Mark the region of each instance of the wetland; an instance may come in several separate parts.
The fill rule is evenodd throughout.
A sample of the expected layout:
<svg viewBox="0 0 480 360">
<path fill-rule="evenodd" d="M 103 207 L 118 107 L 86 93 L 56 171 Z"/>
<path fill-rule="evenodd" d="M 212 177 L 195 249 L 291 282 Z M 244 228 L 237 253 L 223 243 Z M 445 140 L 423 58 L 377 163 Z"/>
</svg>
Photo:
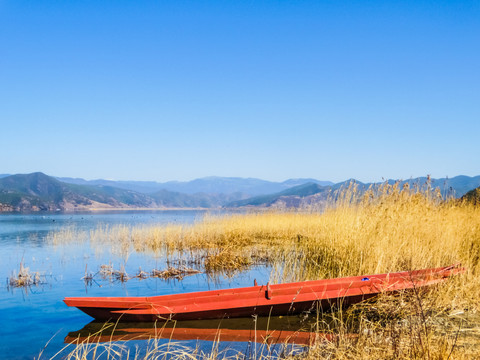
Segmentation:
<svg viewBox="0 0 480 360">
<path fill-rule="evenodd" d="M 28 215 L 14 214 L 1 216 L 2 271 L 7 279 L 1 297 L 5 325 L 2 336 L 1 351 L 10 358 L 44 358 L 110 358 L 128 358 L 127 354 L 143 359 L 172 358 L 285 358 L 296 356 L 311 358 L 360 358 L 471 359 L 479 353 L 480 209 L 472 204 L 444 199 L 436 192 L 421 192 L 405 187 L 386 184 L 359 194 L 353 186 L 345 190 L 321 213 L 307 209 L 249 213 L 208 213 L 201 211 L 126 212 L 83 214 Z M 99 324 L 89 324 L 92 319 L 75 309 L 67 308 L 61 300 L 66 296 L 148 296 L 252 285 L 255 279 L 260 283 L 299 281 L 445 266 L 459 262 L 466 268 L 465 273 L 424 291 L 415 291 L 394 296 L 380 295 L 375 302 L 366 302 L 337 313 L 304 315 L 300 322 L 302 332 L 317 334 L 314 341 L 307 346 L 299 341 L 294 346 L 284 341 L 274 354 L 266 340 L 259 341 L 261 351 L 257 351 L 256 340 L 228 341 L 215 336 L 189 337 L 193 330 L 184 331 L 182 340 L 174 341 L 181 347 L 171 353 L 165 350 L 175 338 L 168 324 L 155 324 L 153 330 L 140 324 L 134 331 L 119 324 L 108 324 L 110 334 L 102 335 L 90 329 L 97 329 Z M 90 336 L 92 332 L 101 337 L 135 335 L 137 339 L 107 344 L 102 356 L 92 355 L 100 342 Z M 8 281 L 26 269 L 39 280 L 29 286 L 15 287 Z M 291 330 L 288 324 L 299 324 L 299 318 L 288 318 L 283 320 L 271 319 L 283 331 Z M 216 327 L 203 323 L 195 326 L 183 324 L 180 329 L 203 329 Z M 264 320 L 250 319 L 250 330 L 264 331 L 259 324 Z M 78 341 L 65 350 L 64 340 L 76 337 Z M 230 322 L 228 327 L 240 334 L 243 328 Z M 145 338 L 154 338 L 153 346 Z M 86 337 L 87 344 L 77 342 Z"/>
</svg>

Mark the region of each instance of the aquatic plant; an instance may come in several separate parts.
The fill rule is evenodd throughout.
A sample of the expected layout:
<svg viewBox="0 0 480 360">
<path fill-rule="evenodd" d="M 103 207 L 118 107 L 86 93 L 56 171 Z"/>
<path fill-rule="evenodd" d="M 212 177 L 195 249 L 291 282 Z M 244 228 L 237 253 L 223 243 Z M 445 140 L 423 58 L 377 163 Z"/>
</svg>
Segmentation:
<svg viewBox="0 0 480 360">
<path fill-rule="evenodd" d="M 15 271 L 9 278 L 8 281 L 8 287 L 14 287 L 12 288 L 22 287 L 26 288 L 33 285 L 37 285 L 41 283 L 41 277 L 39 272 L 30 272 L 29 268 L 24 266 L 23 261 L 20 264 L 18 275 Z"/>
<path fill-rule="evenodd" d="M 124 282 L 133 279 L 146 279 L 151 277 L 155 277 L 165 279 L 169 279 L 173 278 L 181 281 L 184 277 L 201 273 L 201 271 L 181 265 L 177 267 L 171 266 L 163 270 L 154 269 L 149 272 L 143 271 L 140 267 L 136 275 L 129 275 L 122 264 L 119 271 L 115 269 L 112 264 L 102 264 L 96 273 L 89 273 L 85 268 L 85 275 L 81 278 L 85 283 L 87 285 L 92 285 L 96 278 L 100 277 L 104 280 Z"/>
</svg>

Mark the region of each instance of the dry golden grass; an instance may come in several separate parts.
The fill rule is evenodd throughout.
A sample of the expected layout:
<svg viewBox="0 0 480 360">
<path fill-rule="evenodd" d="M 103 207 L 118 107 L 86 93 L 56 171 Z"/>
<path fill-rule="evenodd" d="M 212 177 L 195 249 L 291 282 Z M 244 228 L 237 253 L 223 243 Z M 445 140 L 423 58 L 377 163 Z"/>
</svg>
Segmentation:
<svg viewBox="0 0 480 360">
<path fill-rule="evenodd" d="M 480 305 L 480 207 L 452 200 L 443 200 L 437 191 L 412 189 L 385 184 L 361 193 L 352 185 L 333 200 L 323 213 L 303 211 L 257 213 L 206 218 L 202 221 L 189 226 L 172 225 L 160 227 L 116 228 L 100 229 L 90 235 L 90 241 L 103 247 L 108 246 L 123 254 L 133 251 L 144 251 L 167 257 L 192 258 L 201 262 L 206 270 L 241 269 L 257 263 L 267 263 L 275 268 L 272 281 L 285 281 L 330 278 L 444 266 L 459 262 L 466 268 L 466 273 L 424 293 L 417 294 L 402 303 L 380 300 L 376 304 L 385 308 L 372 319 L 368 314 L 370 310 L 348 312 L 338 323 L 335 331 L 357 333 L 358 337 L 342 337 L 335 343 L 326 345 L 322 343 L 311 349 L 310 358 L 371 359 L 377 358 L 454 359 L 475 358 L 474 354 L 480 352 L 480 320 L 478 315 Z M 353 316 L 356 320 L 353 328 L 346 319 Z M 398 313 L 397 317 L 388 317 L 393 313 Z"/>
<path fill-rule="evenodd" d="M 108 248 L 126 258 L 133 251 L 141 251 L 169 257 L 183 257 L 204 265 L 207 270 L 243 268 L 256 263 L 267 263 L 276 267 L 276 281 L 283 281 L 328 278 L 443 266 L 459 262 L 467 269 L 466 275 L 457 280 L 456 290 L 462 301 L 478 307 L 480 294 L 480 207 L 454 201 L 445 201 L 438 197 L 436 192 L 419 192 L 409 189 L 399 189 L 397 185 L 383 185 L 359 195 L 354 185 L 349 188 L 322 213 L 301 212 L 270 212 L 207 218 L 193 225 L 145 226 L 130 228 L 123 226 L 97 229 L 89 235 L 91 243 L 103 249 Z"/>
</svg>

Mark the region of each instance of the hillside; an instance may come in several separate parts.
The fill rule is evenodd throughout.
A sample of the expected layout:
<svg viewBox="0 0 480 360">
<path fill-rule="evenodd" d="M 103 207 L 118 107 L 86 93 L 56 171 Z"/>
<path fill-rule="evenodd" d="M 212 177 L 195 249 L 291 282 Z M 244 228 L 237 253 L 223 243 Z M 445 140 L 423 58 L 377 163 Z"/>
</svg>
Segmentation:
<svg viewBox="0 0 480 360">
<path fill-rule="evenodd" d="M 231 202 L 226 205 L 228 207 L 257 206 L 267 207 L 273 205 L 277 202 L 281 201 L 288 207 L 297 207 L 299 199 L 314 195 L 321 193 L 326 194 L 330 191 L 331 187 L 329 186 L 324 186 L 314 183 L 309 183 L 305 184 L 299 185 L 277 193 L 266 195 L 253 197 L 248 199 Z"/>
<path fill-rule="evenodd" d="M 471 203 L 477 206 L 480 206 L 480 187 L 478 187 L 468 192 L 463 196 L 462 196 L 461 200 L 464 201 Z"/>
<path fill-rule="evenodd" d="M 156 204 L 150 197 L 134 192 L 106 186 L 86 186 L 64 183 L 42 173 L 38 172 L 37 173 L 16 175 L 8 176 L 0 179 L 0 203 L 3 209 L 10 209 L 10 211 L 31 211 L 82 210 L 100 207 L 101 208 L 132 207 L 150 207 Z"/>
</svg>

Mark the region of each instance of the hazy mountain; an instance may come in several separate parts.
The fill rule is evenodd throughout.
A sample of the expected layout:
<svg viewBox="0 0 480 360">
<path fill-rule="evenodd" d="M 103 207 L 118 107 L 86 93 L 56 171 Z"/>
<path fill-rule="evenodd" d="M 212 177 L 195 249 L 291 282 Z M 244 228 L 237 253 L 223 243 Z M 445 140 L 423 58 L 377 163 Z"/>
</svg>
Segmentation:
<svg viewBox="0 0 480 360">
<path fill-rule="evenodd" d="M 330 181 L 321 181 L 316 179 L 308 178 L 297 178 L 293 179 L 289 179 L 281 183 L 283 185 L 288 188 L 305 184 L 310 183 L 315 183 L 322 186 L 330 186 L 334 185 L 334 183 Z"/>
<path fill-rule="evenodd" d="M 213 176 L 192 180 L 193 181 L 183 182 L 171 181 L 162 184 L 163 188 L 172 191 L 176 191 L 186 193 L 232 193 L 239 192 L 254 195 L 265 193 L 278 191 L 278 189 L 282 187 L 282 184 L 254 178 L 219 177 Z"/>
<path fill-rule="evenodd" d="M 163 190 L 157 192 L 149 195 L 161 206 L 172 207 L 178 207 L 180 208 L 185 207 L 194 208 L 198 207 L 205 208 L 218 208 L 224 206 L 224 204 L 237 200 L 245 198 L 245 197 L 242 193 L 228 194 L 208 194 L 204 193 L 188 194 Z"/>
<path fill-rule="evenodd" d="M 272 194 L 253 197 L 248 199 L 231 202 L 226 205 L 228 207 L 255 206 L 259 206 L 266 207 L 270 206 L 282 198 L 286 201 L 286 197 L 295 197 L 302 198 L 320 193 L 324 193 L 326 194 L 331 190 L 331 186 L 322 186 L 318 184 L 314 183 L 309 183 L 305 184 L 302 184 L 277 193 Z"/>
<path fill-rule="evenodd" d="M 210 194 L 236 194 L 241 193 L 246 197 L 279 192 L 288 188 L 310 182 L 317 183 L 321 185 L 334 185 L 329 181 L 322 181 L 314 179 L 290 179 L 283 182 L 275 182 L 253 178 L 223 177 L 212 176 L 184 182 L 178 181 L 171 181 L 162 183 L 150 181 L 115 181 L 99 179 L 97 180 L 87 180 L 76 178 L 57 178 L 58 180 L 69 183 L 84 185 L 103 185 L 116 187 L 148 194 L 164 190 L 182 193 L 191 194 L 203 193 Z"/>
<path fill-rule="evenodd" d="M 87 180 L 80 178 L 58 177 L 56 178 L 62 182 L 80 185 L 98 185 L 115 187 L 117 188 L 134 191 L 149 194 L 164 189 L 161 183 L 156 182 L 152 181 L 119 181 L 99 179 L 93 180 Z"/>
</svg>

